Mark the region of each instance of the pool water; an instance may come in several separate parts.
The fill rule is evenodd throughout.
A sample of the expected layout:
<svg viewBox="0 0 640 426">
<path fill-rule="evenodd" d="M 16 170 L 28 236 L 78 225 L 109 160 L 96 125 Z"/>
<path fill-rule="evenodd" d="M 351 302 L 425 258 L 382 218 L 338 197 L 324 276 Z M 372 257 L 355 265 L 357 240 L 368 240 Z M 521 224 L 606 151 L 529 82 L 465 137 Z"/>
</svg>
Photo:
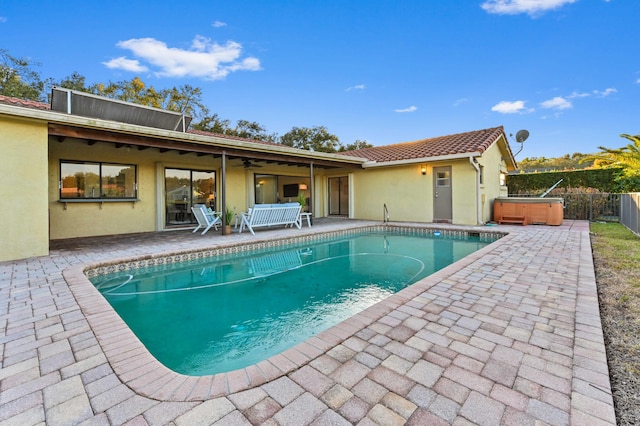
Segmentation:
<svg viewBox="0 0 640 426">
<path fill-rule="evenodd" d="M 351 236 L 280 247 L 276 249 L 248 252 L 111 273 L 91 278 L 93 283 L 152 354 L 167 367 L 179 373 L 197 376 L 224 372 L 252 365 L 279 353 L 348 318 L 398 291 L 490 243 L 477 237 L 452 238 L 419 235 L 365 232 Z"/>
</svg>

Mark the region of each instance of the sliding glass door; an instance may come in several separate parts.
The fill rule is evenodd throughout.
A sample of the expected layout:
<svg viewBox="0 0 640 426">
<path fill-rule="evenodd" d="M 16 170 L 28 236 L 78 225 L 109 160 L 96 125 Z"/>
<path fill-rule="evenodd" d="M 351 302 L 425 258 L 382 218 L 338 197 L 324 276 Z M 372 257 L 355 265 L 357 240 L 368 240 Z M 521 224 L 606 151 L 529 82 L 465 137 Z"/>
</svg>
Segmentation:
<svg viewBox="0 0 640 426">
<path fill-rule="evenodd" d="M 191 206 L 195 204 L 204 204 L 216 211 L 215 184 L 215 172 L 211 171 L 204 171 L 185 169 L 171 169 L 167 168 L 165 171 L 165 205 L 166 209 L 165 222 L 165 227 L 191 225 L 196 222 L 191 213 Z"/>
<path fill-rule="evenodd" d="M 329 178 L 329 214 L 334 215 L 349 216 L 349 190 L 348 177 L 343 177 Z"/>
</svg>

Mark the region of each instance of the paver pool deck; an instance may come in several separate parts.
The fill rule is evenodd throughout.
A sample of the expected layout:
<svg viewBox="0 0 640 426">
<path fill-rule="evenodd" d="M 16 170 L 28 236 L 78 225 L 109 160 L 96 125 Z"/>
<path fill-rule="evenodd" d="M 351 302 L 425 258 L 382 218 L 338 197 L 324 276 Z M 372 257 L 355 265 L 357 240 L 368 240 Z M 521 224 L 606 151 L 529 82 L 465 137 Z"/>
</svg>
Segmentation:
<svg viewBox="0 0 640 426">
<path fill-rule="evenodd" d="M 375 223 L 346 221 L 317 221 L 312 228 L 267 230 L 224 237 L 213 231 L 203 236 L 184 231 L 53 241 L 50 256 L 0 263 L 0 426 L 46 424 L 219 425 L 350 425 L 441 425 L 614 425 L 615 418 L 597 297 L 588 222 L 566 220 L 561 226 L 525 226 L 461 227 L 438 224 L 418 224 L 414 226 L 509 233 L 497 241 L 290 350 L 248 368 L 215 376 L 189 377 L 175 373 L 158 364 L 82 274 L 87 265 L 152 255 L 336 230 Z"/>
</svg>

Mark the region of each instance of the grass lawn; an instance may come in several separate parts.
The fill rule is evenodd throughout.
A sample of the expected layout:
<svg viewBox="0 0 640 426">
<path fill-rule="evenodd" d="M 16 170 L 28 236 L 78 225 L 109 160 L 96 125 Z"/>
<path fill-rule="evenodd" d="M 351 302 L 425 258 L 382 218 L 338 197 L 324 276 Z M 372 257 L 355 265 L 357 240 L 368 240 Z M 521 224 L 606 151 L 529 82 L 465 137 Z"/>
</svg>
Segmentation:
<svg viewBox="0 0 640 426">
<path fill-rule="evenodd" d="M 619 425 L 636 425 L 640 420 L 640 238 L 618 223 L 592 223 L 590 229 L 603 329 L 612 385 L 617 420 Z"/>
</svg>

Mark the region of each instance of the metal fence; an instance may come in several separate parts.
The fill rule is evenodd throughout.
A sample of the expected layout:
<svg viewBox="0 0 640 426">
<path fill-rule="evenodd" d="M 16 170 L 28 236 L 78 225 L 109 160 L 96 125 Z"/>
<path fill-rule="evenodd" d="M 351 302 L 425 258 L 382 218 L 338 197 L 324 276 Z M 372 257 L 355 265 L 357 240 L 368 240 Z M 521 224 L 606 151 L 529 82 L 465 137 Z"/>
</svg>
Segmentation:
<svg viewBox="0 0 640 426">
<path fill-rule="evenodd" d="M 619 221 L 633 232 L 636 234 L 640 234 L 640 193 L 628 193 L 624 194 L 620 194 L 620 208 Z"/>
<path fill-rule="evenodd" d="M 636 234 L 640 234 L 640 193 L 627 193 L 623 194 L 607 193 L 560 193 L 549 196 L 564 198 L 564 219 L 598 221 L 619 222 Z M 514 197 L 539 197 L 539 194 L 513 194 Z"/>
<path fill-rule="evenodd" d="M 548 196 L 548 198 L 562 198 L 564 201 L 564 219 L 598 221 L 619 221 L 620 211 L 620 194 L 604 193 L 557 193 Z M 508 196 L 519 197 L 539 197 L 539 194 L 511 194 Z"/>
<path fill-rule="evenodd" d="M 565 201 L 564 218 L 578 220 L 601 221 L 619 221 L 620 213 L 620 194 L 603 193 L 589 194 L 591 193 L 564 194 L 562 197 Z"/>
</svg>

